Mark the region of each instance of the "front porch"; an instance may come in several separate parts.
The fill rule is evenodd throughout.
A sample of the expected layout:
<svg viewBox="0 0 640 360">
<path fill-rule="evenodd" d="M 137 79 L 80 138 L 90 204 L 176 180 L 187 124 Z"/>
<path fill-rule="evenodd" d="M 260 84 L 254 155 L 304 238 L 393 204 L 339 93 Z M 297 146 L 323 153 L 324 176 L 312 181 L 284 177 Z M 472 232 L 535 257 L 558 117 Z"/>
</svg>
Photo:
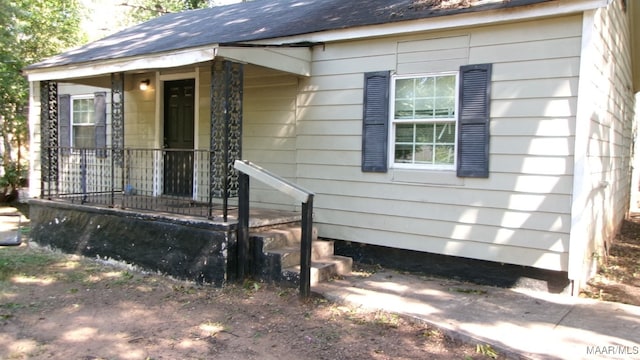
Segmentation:
<svg viewBox="0 0 640 360">
<path fill-rule="evenodd" d="M 266 49 L 224 49 L 208 60 L 185 64 L 168 63 L 164 66 L 123 69 L 101 68 L 99 72 L 69 74 L 53 71 L 31 74 L 33 100 L 41 107 L 31 115 L 32 129 L 41 131 L 33 134 L 32 148 L 36 150 L 31 165 L 31 179 L 40 179 L 29 191 L 40 199 L 33 202 L 34 238 L 37 242 L 84 255 L 110 257 L 181 278 L 217 284 L 249 276 L 279 281 L 297 270 L 303 296 L 308 294 L 312 262 L 332 263 L 324 260 L 333 254 L 333 245 L 312 246 L 311 206 L 305 213 L 306 201 L 285 191 L 297 181 L 296 147 L 296 123 L 299 76 L 309 74 L 286 61 L 275 67 L 260 61 L 273 57 L 237 60 L 236 55 L 263 53 Z M 234 166 L 241 159 L 254 160 L 282 177 L 273 184 L 256 182 L 251 188 L 252 209 L 249 213 L 248 178 L 245 201 L 241 200 L 241 175 Z M 276 58 L 281 53 L 300 53 L 300 58 L 292 62 L 308 64 L 309 48 L 274 49 Z M 77 97 L 89 99 L 87 109 L 75 106 Z M 94 113 L 93 121 L 82 122 L 85 111 Z M 279 228 L 279 235 L 264 234 L 265 228 Z"/>
<path fill-rule="evenodd" d="M 230 211 L 229 221 L 211 220 L 204 217 L 158 211 L 115 208 L 100 204 L 73 202 L 68 198 L 54 198 L 50 200 L 34 199 L 30 201 L 31 237 L 36 243 L 58 249 L 65 252 L 121 261 L 138 266 L 146 270 L 163 273 L 177 278 L 220 286 L 229 281 L 238 280 L 238 235 L 237 209 Z M 290 226 L 299 226 L 300 214 L 294 212 L 256 208 L 250 211 L 250 229 L 252 233 L 275 227 Z M 214 210 L 214 219 L 221 219 L 221 211 Z"/>
<path fill-rule="evenodd" d="M 248 162 L 236 162 L 235 168 L 238 172 L 238 185 L 221 200 L 216 194 L 207 165 L 214 155 L 209 151 L 154 149 L 124 149 L 120 155 L 111 149 L 47 148 L 46 152 L 57 162 L 46 161 L 49 177 L 42 177 L 42 197 L 31 201 L 32 235 L 35 242 L 67 252 L 122 261 L 179 278 L 219 286 L 227 282 L 251 277 L 258 280 L 299 284 L 302 296 L 309 296 L 310 286 L 335 274 L 348 274 L 351 270 L 351 259 L 333 255 L 333 241 L 320 241 L 312 227 L 312 194 L 290 182 Z M 302 212 L 249 206 L 249 180 L 250 176 L 301 202 Z M 166 167 L 166 161 L 173 161 L 171 169 L 189 169 L 181 172 L 157 171 Z M 238 198 L 228 198 L 231 193 L 238 194 Z"/>
</svg>

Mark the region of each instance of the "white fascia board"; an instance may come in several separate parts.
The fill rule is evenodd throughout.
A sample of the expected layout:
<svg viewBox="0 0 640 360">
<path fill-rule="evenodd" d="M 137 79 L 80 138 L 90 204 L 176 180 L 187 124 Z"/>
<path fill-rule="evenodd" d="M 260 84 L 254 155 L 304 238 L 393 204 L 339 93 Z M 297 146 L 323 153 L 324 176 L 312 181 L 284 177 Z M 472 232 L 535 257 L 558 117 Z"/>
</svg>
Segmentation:
<svg viewBox="0 0 640 360">
<path fill-rule="evenodd" d="M 311 49 L 307 47 L 293 48 L 275 48 L 253 47 L 227 47 L 226 46 L 216 48 L 216 56 L 222 57 L 244 63 L 253 64 L 294 74 L 305 76 L 311 76 Z"/>
<path fill-rule="evenodd" d="M 527 6 L 494 10 L 473 12 L 461 14 L 382 24 L 357 27 L 347 29 L 335 30 L 300 35 L 296 36 L 270 39 L 251 42 L 257 44 L 287 44 L 303 42 L 322 43 L 337 41 L 406 34 L 419 32 L 439 30 L 527 20 L 548 17 L 574 14 L 607 6 L 609 0 L 559 0 Z"/>
<path fill-rule="evenodd" d="M 122 59 L 104 60 L 88 63 L 52 67 L 29 70 L 24 71 L 30 81 L 57 80 L 79 78 L 114 73 L 141 70 L 168 68 L 183 66 L 212 60 L 215 56 L 215 51 L 216 44 L 202 48 L 196 48 L 164 53 L 144 55 Z"/>
</svg>

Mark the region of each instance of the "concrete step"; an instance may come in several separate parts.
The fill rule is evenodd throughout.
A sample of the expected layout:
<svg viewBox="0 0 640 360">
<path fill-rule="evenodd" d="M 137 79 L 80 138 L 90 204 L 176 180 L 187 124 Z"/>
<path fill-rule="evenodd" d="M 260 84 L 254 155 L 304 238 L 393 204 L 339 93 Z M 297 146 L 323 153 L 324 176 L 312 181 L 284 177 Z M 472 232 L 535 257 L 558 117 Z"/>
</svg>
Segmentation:
<svg viewBox="0 0 640 360">
<path fill-rule="evenodd" d="M 300 277 L 300 259 L 301 229 L 299 223 L 261 229 L 250 234 L 250 242 L 252 257 L 252 268 L 251 272 L 254 277 L 266 281 L 285 282 L 291 285 L 299 285 Z M 334 241 L 318 239 L 318 229 L 314 227 L 312 232 L 311 267 L 311 284 L 314 285 L 321 281 L 325 281 L 337 275 L 347 275 L 351 273 L 352 259 L 346 257 L 334 255 Z"/>
<path fill-rule="evenodd" d="M 264 250 L 264 253 L 270 256 L 280 256 L 282 268 L 285 268 L 300 264 L 300 247 L 294 247 L 289 246 L 280 248 Z M 320 239 L 312 241 L 311 261 L 316 261 L 334 255 L 334 242 L 329 240 L 323 240 Z"/>
<path fill-rule="evenodd" d="M 346 276 L 351 274 L 352 264 L 353 262 L 351 258 L 337 255 L 333 255 L 314 261 L 312 261 L 310 271 L 310 282 L 312 287 L 323 281 L 328 281 L 337 275 Z M 295 265 L 297 266 L 287 267 L 282 270 L 283 279 L 298 286 L 300 282 L 300 265 Z"/>
<path fill-rule="evenodd" d="M 299 246 L 301 237 L 301 229 L 299 225 L 289 226 L 271 228 L 256 232 L 251 232 L 250 237 L 250 241 L 258 240 L 262 242 L 262 248 L 265 250 L 289 247 Z M 318 232 L 316 227 L 313 227 L 312 232 L 312 241 L 318 239 Z"/>
</svg>

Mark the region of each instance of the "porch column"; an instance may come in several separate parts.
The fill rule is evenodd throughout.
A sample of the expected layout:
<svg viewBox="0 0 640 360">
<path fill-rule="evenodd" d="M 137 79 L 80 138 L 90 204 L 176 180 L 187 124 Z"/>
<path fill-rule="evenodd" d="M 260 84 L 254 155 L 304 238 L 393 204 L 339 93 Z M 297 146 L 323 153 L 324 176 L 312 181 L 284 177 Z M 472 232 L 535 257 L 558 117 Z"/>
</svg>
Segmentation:
<svg viewBox="0 0 640 360">
<path fill-rule="evenodd" d="M 59 144 L 58 131 L 58 89 L 57 82 L 53 81 L 40 81 L 40 91 L 41 113 L 40 119 L 41 133 L 41 154 L 41 198 L 51 194 L 51 192 L 57 193 L 58 181 L 58 148 Z"/>
<path fill-rule="evenodd" d="M 111 124 L 112 122 L 111 146 L 113 150 L 113 156 L 115 161 L 119 166 L 123 166 L 124 134 L 124 73 L 111 73 Z"/>
<path fill-rule="evenodd" d="M 238 197 L 238 173 L 234 168 L 234 161 L 242 159 L 241 145 L 242 133 L 242 108 L 243 86 L 243 64 L 226 61 L 215 61 L 212 65 L 211 72 L 211 140 L 210 149 L 211 153 L 210 168 L 210 193 L 212 198 L 222 198 L 223 204 L 223 222 L 228 220 L 228 197 Z"/>
</svg>

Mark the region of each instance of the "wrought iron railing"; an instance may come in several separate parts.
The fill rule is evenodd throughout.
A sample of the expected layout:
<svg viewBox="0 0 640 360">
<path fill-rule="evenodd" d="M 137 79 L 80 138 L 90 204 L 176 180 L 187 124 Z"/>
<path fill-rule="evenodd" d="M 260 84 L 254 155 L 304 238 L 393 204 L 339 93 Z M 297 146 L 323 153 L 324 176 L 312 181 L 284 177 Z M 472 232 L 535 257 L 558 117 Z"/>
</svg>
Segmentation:
<svg viewBox="0 0 640 360">
<path fill-rule="evenodd" d="M 227 191 L 219 191 L 221 183 L 234 186 L 219 179 L 221 174 L 213 174 L 213 152 L 208 150 L 156 149 L 126 149 L 46 148 L 46 163 L 42 164 L 41 198 L 69 201 L 75 203 L 144 210 L 202 217 L 213 219 L 220 215 L 226 222 L 229 209 L 229 197 L 234 193 Z M 222 178 L 228 178 L 225 173 Z"/>
</svg>

